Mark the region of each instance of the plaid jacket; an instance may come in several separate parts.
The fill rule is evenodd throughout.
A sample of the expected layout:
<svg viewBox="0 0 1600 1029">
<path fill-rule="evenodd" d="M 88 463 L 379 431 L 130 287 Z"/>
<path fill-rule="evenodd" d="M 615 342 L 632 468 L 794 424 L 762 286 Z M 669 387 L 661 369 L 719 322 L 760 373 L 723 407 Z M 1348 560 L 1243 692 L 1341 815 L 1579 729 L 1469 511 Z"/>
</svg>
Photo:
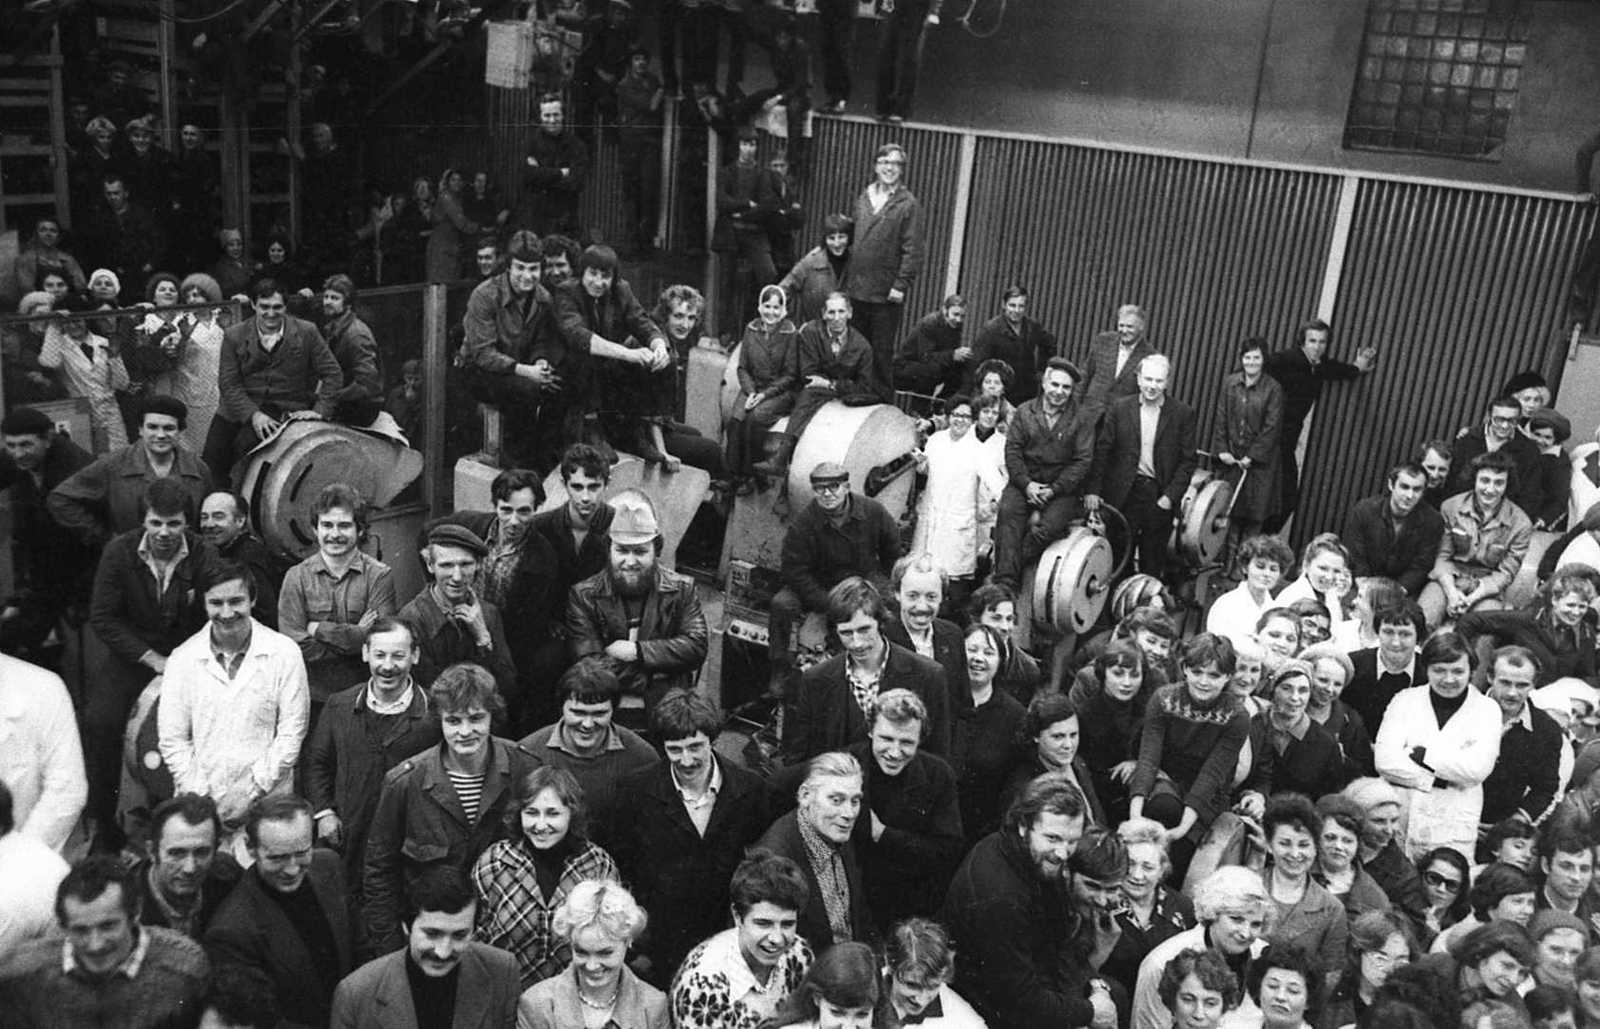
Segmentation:
<svg viewBox="0 0 1600 1029">
<path fill-rule="evenodd" d="M 472 871 L 479 902 L 476 939 L 513 953 L 518 963 L 522 990 L 563 970 L 572 958 L 568 942 L 556 939 L 551 930 L 552 917 L 574 887 L 587 879 L 620 880 L 612 857 L 604 850 L 587 842 L 566 861 L 552 896 L 544 897 L 540 890 L 531 844 L 521 837 L 495 842 L 480 856 Z"/>
</svg>

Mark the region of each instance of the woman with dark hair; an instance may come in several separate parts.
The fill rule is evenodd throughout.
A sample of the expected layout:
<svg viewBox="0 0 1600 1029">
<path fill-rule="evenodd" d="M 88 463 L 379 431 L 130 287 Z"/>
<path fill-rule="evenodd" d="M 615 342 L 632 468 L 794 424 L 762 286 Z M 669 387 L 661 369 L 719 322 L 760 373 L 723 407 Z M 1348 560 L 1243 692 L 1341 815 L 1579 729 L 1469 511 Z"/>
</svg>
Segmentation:
<svg viewBox="0 0 1600 1029">
<path fill-rule="evenodd" d="M 997 358 L 991 358 L 979 364 L 973 373 L 974 399 L 992 398 L 998 402 L 998 428 L 1003 433 L 1008 429 L 1015 414 L 1016 407 L 1007 396 L 1013 389 L 1016 376 L 1012 367 L 1007 361 Z"/>
<path fill-rule="evenodd" d="M 1343 902 L 1349 918 L 1354 919 L 1367 912 L 1391 910 L 1392 903 L 1377 882 L 1359 866 L 1360 839 L 1366 813 L 1360 805 L 1342 794 L 1329 794 L 1316 801 L 1316 811 L 1321 820 L 1317 865 L 1312 874 L 1318 883 Z"/>
<path fill-rule="evenodd" d="M 1496 922 L 1506 922 L 1526 927 L 1537 907 L 1537 883 L 1531 875 L 1509 865 L 1496 864 L 1486 867 L 1473 881 L 1468 894 L 1470 913 L 1453 926 L 1437 935 L 1430 946 L 1431 953 L 1444 953 L 1453 951 L 1461 940 L 1477 928 Z"/>
<path fill-rule="evenodd" d="M 1438 847 L 1426 854 L 1416 863 L 1426 899 L 1423 930 L 1427 931 L 1421 945 L 1430 946 L 1439 934 L 1471 916 L 1469 889 L 1472 879 L 1468 862 L 1457 850 L 1447 847 Z"/>
<path fill-rule="evenodd" d="M 1285 394 L 1280 384 L 1264 372 L 1266 341 L 1254 336 L 1239 346 L 1240 370 L 1230 373 L 1223 381 L 1214 445 L 1219 474 L 1226 475 L 1236 492 L 1230 511 L 1229 543 L 1258 534 L 1264 521 L 1277 513 L 1281 491 L 1280 442 Z"/>
<path fill-rule="evenodd" d="M 1320 1006 L 1323 976 L 1309 954 L 1298 946 L 1273 944 L 1252 962 L 1247 981 L 1247 993 L 1261 1011 L 1263 1029 L 1309 1029 Z"/>
<path fill-rule="evenodd" d="M 1252 536 L 1239 545 L 1234 555 L 1235 571 L 1240 577 L 1239 584 L 1213 601 L 1208 611 L 1205 624 L 1207 631 L 1226 636 L 1237 646 L 1243 641 L 1254 638 L 1257 623 L 1262 615 L 1279 605 L 1273 597 L 1293 561 L 1292 551 L 1274 536 Z"/>
<path fill-rule="evenodd" d="M 294 259 L 290 242 L 287 236 L 281 233 L 274 233 L 268 236 L 265 249 L 265 260 L 257 262 L 253 270 L 252 285 L 264 279 L 270 279 L 280 286 L 287 301 L 309 284 L 304 271 Z"/>
<path fill-rule="evenodd" d="M 1459 1029 L 1462 1001 L 1455 984 L 1442 978 L 1433 970 L 1412 964 L 1394 969 L 1357 1025 L 1359 1029 Z"/>
<path fill-rule="evenodd" d="M 129 345 L 123 355 L 130 377 L 130 394 L 141 395 L 151 388 L 153 380 L 180 362 L 184 336 L 176 323 L 178 311 L 173 310 L 180 301 L 180 278 L 171 272 L 158 271 L 149 276 L 145 284 L 144 300 L 139 306 L 146 310 L 143 318 L 133 323 Z"/>
<path fill-rule="evenodd" d="M 1416 950 L 1408 920 L 1396 911 L 1369 911 L 1351 921 L 1348 956 L 1341 973 L 1328 991 L 1317 1025 L 1319 1029 L 1340 1029 L 1353 1023 L 1361 1023 L 1391 973 L 1409 963 L 1415 955 Z"/>
<path fill-rule="evenodd" d="M 506 838 L 489 846 L 475 863 L 471 873 L 478 893 L 477 939 L 508 951 L 517 958 L 523 990 L 559 972 L 573 958 L 569 939 L 557 939 L 552 930 L 553 918 L 575 888 L 587 880 L 619 880 L 611 855 L 588 840 L 583 792 L 575 777 L 564 769 L 547 765 L 533 769 L 517 781 L 511 804 L 505 809 Z"/>
<path fill-rule="evenodd" d="M 1003 809 L 1001 803 L 1003 790 L 1017 761 L 1015 745 L 1027 712 L 1017 699 L 996 683 L 1006 644 L 999 631 L 986 624 L 973 623 L 964 634 L 968 688 L 964 696 L 957 695 L 952 706 L 952 744 L 950 762 L 956 774 L 964 834 L 969 846 L 998 828 Z"/>
<path fill-rule="evenodd" d="M 842 942 L 834 945 L 817 957 L 798 987 L 763 1025 L 764 1029 L 867 1029 L 881 1024 L 881 989 L 877 956 L 870 946 L 859 942 Z"/>
<path fill-rule="evenodd" d="M 788 272 L 779 284 L 792 300 L 795 323 L 802 324 L 821 317 L 826 297 L 845 288 L 853 222 L 847 215 L 836 213 L 825 216 L 823 243 L 806 253 Z"/>
<path fill-rule="evenodd" d="M 995 684 L 1026 706 L 1042 683 L 1043 675 L 1036 660 L 1013 641 L 1013 636 L 1017 623 L 1017 592 L 1004 583 L 989 583 L 976 589 L 968 600 L 967 609 L 968 621 L 981 623 L 995 630 L 1003 644 L 1000 668 L 995 677 Z"/>
<path fill-rule="evenodd" d="M 1578 1029 L 1578 999 L 1569 991 L 1558 987 L 1540 984 L 1536 986 L 1522 997 L 1533 1029 Z"/>
<path fill-rule="evenodd" d="M 1235 653 L 1229 640 L 1205 632 L 1187 642 L 1180 664 L 1184 682 L 1160 688 L 1150 701 L 1143 726 L 1137 766 L 1130 783 L 1130 817 L 1148 816 L 1168 826 L 1175 867 L 1185 872 L 1197 842 L 1218 814 L 1227 809 L 1227 796 L 1240 751 L 1248 738 L 1250 718 L 1226 684 L 1235 670 Z"/>
<path fill-rule="evenodd" d="M 725 464 L 736 485 L 737 492 L 743 496 L 765 486 L 765 481 L 756 476 L 751 468 L 763 453 L 765 441 L 774 424 L 792 409 L 795 393 L 797 328 L 787 315 L 787 293 L 778 285 L 764 285 L 760 291 L 756 317 L 746 325 L 740 347 L 737 368 L 739 388 L 726 424 Z"/>
<path fill-rule="evenodd" d="M 1136 767 L 1146 709 L 1159 684 L 1164 684 L 1159 674 L 1150 669 L 1141 650 L 1131 639 L 1113 640 L 1091 664 L 1079 670 L 1067 695 L 1085 723 L 1095 728 L 1084 737 L 1079 751 L 1091 778 L 1095 792 L 1107 806 L 1110 818 L 1116 819 L 1127 812 L 1129 799 L 1128 786 Z"/>
<path fill-rule="evenodd" d="M 1158 986 L 1158 995 L 1173 1016 L 1172 1029 L 1218 1029 L 1226 1012 L 1238 1006 L 1242 991 L 1232 970 L 1220 954 L 1211 950 L 1188 949 L 1177 954 L 1164 968 Z"/>
<path fill-rule="evenodd" d="M 1328 980 L 1336 983 L 1345 955 L 1348 937 L 1348 921 L 1343 905 L 1316 881 L 1312 873 L 1316 865 L 1321 822 L 1310 800 L 1299 793 L 1278 793 L 1268 800 L 1261 824 L 1268 856 L 1263 878 L 1277 911 L 1277 919 L 1268 939 L 1275 946 L 1294 946 L 1315 957 L 1322 967 L 1329 969 Z"/>
<path fill-rule="evenodd" d="M 1264 688 L 1266 706 L 1251 718 L 1250 741 L 1252 768 L 1245 783 L 1245 790 L 1263 795 L 1288 792 L 1317 798 L 1338 791 L 1345 783 L 1343 755 L 1337 740 L 1309 717 L 1308 708 L 1312 691 L 1312 671 L 1303 661 L 1290 661 L 1271 673 Z"/>
<path fill-rule="evenodd" d="M 1414 967 L 1430 972 L 1454 989 L 1463 1007 L 1482 1001 L 1505 1001 L 1519 1007 L 1521 1003 L 1517 988 L 1535 962 L 1535 948 L 1525 929 L 1520 925 L 1503 921 L 1497 921 L 1474 929 L 1448 952 L 1430 954 L 1416 961 Z"/>
<path fill-rule="evenodd" d="M 1062 774 L 1077 787 L 1084 796 L 1088 815 L 1084 825 L 1106 826 L 1105 812 L 1095 791 L 1089 770 L 1078 751 L 1082 728 L 1078 710 L 1067 696 L 1057 692 L 1037 694 L 1029 706 L 1021 728 L 1021 761 L 1012 773 L 1001 805 L 1008 808 L 1012 799 L 1018 796 L 1029 782 L 1041 775 L 1054 772 Z"/>
</svg>

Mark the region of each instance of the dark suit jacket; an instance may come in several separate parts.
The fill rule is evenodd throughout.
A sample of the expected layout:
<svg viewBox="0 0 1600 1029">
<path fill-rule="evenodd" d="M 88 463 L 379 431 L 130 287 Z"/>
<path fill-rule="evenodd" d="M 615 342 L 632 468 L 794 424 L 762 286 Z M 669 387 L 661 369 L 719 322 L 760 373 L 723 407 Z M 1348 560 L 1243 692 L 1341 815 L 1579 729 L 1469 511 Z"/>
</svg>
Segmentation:
<svg viewBox="0 0 1600 1029">
<path fill-rule="evenodd" d="M 746 850 L 773 822 L 771 794 L 766 784 L 755 774 L 717 756 L 723 779 L 703 837 L 693 826 L 666 762 L 624 778 L 613 813 L 615 824 L 609 832 L 610 849 L 622 875 L 650 916 L 645 938 L 638 944 L 654 965 L 649 980 L 667 983 L 694 945 L 728 926 L 730 880 Z"/>
<path fill-rule="evenodd" d="M 1114 399 L 1136 393 L 1139 361 L 1157 351 L 1147 338 L 1141 338 L 1134 346 L 1119 375 L 1116 369 L 1120 338 L 1114 330 L 1097 334 L 1092 341 L 1083 368 L 1084 378 L 1076 391 L 1086 404 L 1101 410 Z"/>
<path fill-rule="evenodd" d="M 218 371 L 220 402 L 218 416 L 234 422 L 247 423 L 255 412 L 265 409 L 276 418 L 296 410 L 314 408 L 326 418 L 331 415 L 334 394 L 344 382 L 342 370 L 318 330 L 310 323 L 286 314 L 281 340 L 269 354 L 262 347 L 255 317 L 225 330 Z"/>
<path fill-rule="evenodd" d="M 870 727 L 851 691 L 846 672 L 847 656 L 840 654 L 807 670 L 802 677 L 796 712 L 786 732 L 783 749 L 785 763 L 800 763 L 825 752 L 845 750 L 867 737 Z M 879 693 L 898 688 L 909 689 L 921 698 L 929 711 L 929 724 L 923 745 L 926 750 L 944 757 L 950 753 L 949 695 L 943 668 L 936 663 L 890 642 L 879 682 Z"/>
<path fill-rule="evenodd" d="M 1350 552 L 1352 574 L 1359 576 L 1382 576 L 1394 579 L 1413 597 L 1417 596 L 1428 580 L 1445 526 L 1437 510 L 1425 501 L 1420 501 L 1397 532 L 1389 512 L 1389 499 L 1386 493 L 1358 500 L 1347 519 L 1344 538 Z"/>
<path fill-rule="evenodd" d="M 95 576 L 91 604 L 90 622 L 98 636 L 115 655 L 133 665 L 147 649 L 166 655 L 206 624 L 203 600 L 198 584 L 219 559 L 213 546 L 187 530 L 188 556 L 179 562 L 165 591 L 158 596 L 154 577 L 136 554 L 145 532 L 141 527 L 117 536 L 105 547 Z"/>
<path fill-rule="evenodd" d="M 609 529 L 615 511 L 607 504 L 601 502 L 581 547 L 575 547 L 567 512 L 567 504 L 540 512 L 532 520 L 530 531 L 537 531 L 551 544 L 557 560 L 557 577 L 554 586 L 563 605 L 572 586 L 607 568 L 609 556 Z"/>
<path fill-rule="evenodd" d="M 957 624 L 942 618 L 936 618 L 933 627 L 933 640 L 934 660 L 944 669 L 951 705 L 955 705 L 957 698 L 966 696 L 970 689 L 963 633 Z M 891 643 L 915 652 L 903 623 L 897 618 L 891 618 L 883 628 L 884 635 Z"/>
<path fill-rule="evenodd" d="M 790 812 L 777 819 L 759 840 L 756 846 L 793 861 L 798 865 L 809 888 L 806 906 L 799 914 L 798 931 L 817 953 L 832 947 L 834 941 L 822 894 L 799 828 L 797 812 Z M 872 923 L 867 912 L 867 901 L 855 845 L 852 840 L 840 849 L 850 893 L 850 923 L 853 940 L 872 942 Z"/>
<path fill-rule="evenodd" d="M 362 965 L 339 983 L 333 999 L 331 1029 L 417 1029 L 418 1025 L 405 963 L 406 951 L 397 951 Z M 516 959 L 504 950 L 474 941 L 468 945 L 460 964 L 452 1029 L 506 1029 L 515 1023 L 520 988 Z"/>
<path fill-rule="evenodd" d="M 264 891 L 268 889 L 254 872 L 247 872 L 218 910 L 203 940 L 214 965 L 236 964 L 258 969 L 271 981 L 281 1006 L 284 1022 L 296 1026 L 321 1026 L 327 1023 L 334 986 L 354 967 L 355 931 L 347 903 L 339 858 L 331 851 L 316 848 L 307 879 L 332 930 L 338 956 L 337 968 L 315 968 L 310 950 L 296 932 L 281 906 Z M 317 988 L 325 983 L 327 993 Z"/>
<path fill-rule="evenodd" d="M 1094 460 L 1084 492 L 1101 496 L 1104 501 L 1120 509 L 1124 504 L 1137 476 L 1141 447 L 1140 396 L 1132 395 L 1112 399 L 1098 430 Z M 1189 405 L 1169 395 L 1163 401 L 1157 420 L 1153 451 L 1154 471 L 1160 492 L 1168 498 L 1172 512 L 1177 512 L 1196 465 L 1197 432 L 1194 411 Z"/>
<path fill-rule="evenodd" d="M 1340 697 L 1341 701 L 1359 715 L 1371 739 L 1376 739 L 1385 712 L 1394 695 L 1401 689 L 1423 684 L 1426 680 L 1426 670 L 1420 666 L 1420 657 L 1414 664 L 1414 673 L 1407 685 L 1396 688 L 1381 688 L 1378 681 L 1379 665 L 1376 647 L 1351 652 L 1350 656 L 1355 673 Z"/>
<path fill-rule="evenodd" d="M 1522 810 L 1536 825 L 1554 803 L 1560 790 L 1560 752 L 1565 744 L 1562 731 L 1550 715 L 1529 703 L 1531 731 L 1518 722 L 1503 732 L 1500 755 L 1490 775 L 1483 784 L 1483 804 L 1480 822 L 1487 827 Z"/>
</svg>

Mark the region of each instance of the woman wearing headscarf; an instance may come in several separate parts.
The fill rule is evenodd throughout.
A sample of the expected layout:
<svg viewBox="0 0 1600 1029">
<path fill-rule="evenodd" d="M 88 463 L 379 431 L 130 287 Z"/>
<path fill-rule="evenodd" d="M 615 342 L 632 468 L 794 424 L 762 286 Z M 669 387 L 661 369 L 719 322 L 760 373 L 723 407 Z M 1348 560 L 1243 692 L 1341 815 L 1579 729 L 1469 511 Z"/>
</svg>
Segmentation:
<svg viewBox="0 0 1600 1029">
<path fill-rule="evenodd" d="M 759 482 L 751 467 L 762 453 L 764 442 L 773 425 L 792 409 L 795 391 L 797 327 L 787 315 L 788 297 L 782 286 L 768 285 L 760 290 L 757 316 L 746 326 L 740 346 L 737 373 L 740 390 L 732 406 L 726 429 L 726 465 L 741 494 L 753 493 Z"/>
<path fill-rule="evenodd" d="M 481 227 L 465 215 L 461 200 L 463 175 L 451 167 L 440 178 L 437 197 L 430 214 L 432 230 L 426 243 L 426 282 L 453 282 L 462 278 L 463 240 L 474 241 Z"/>
</svg>

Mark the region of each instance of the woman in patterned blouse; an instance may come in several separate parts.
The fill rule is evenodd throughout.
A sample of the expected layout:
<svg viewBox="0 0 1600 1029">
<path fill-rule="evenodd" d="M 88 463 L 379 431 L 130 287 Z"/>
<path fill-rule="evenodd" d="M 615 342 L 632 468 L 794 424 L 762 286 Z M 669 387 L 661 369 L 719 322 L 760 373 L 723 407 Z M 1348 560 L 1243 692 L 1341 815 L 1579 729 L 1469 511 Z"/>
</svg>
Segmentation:
<svg viewBox="0 0 1600 1029">
<path fill-rule="evenodd" d="M 619 880 L 611 855 L 588 841 L 585 831 L 586 813 L 581 787 L 569 771 L 543 765 L 520 779 L 506 818 L 511 837 L 493 844 L 478 859 L 472 871 L 479 900 L 476 939 L 511 952 L 518 961 L 523 990 L 561 971 L 571 959 L 571 943 L 553 933 L 552 918 L 578 884 L 586 880 Z"/>
</svg>

